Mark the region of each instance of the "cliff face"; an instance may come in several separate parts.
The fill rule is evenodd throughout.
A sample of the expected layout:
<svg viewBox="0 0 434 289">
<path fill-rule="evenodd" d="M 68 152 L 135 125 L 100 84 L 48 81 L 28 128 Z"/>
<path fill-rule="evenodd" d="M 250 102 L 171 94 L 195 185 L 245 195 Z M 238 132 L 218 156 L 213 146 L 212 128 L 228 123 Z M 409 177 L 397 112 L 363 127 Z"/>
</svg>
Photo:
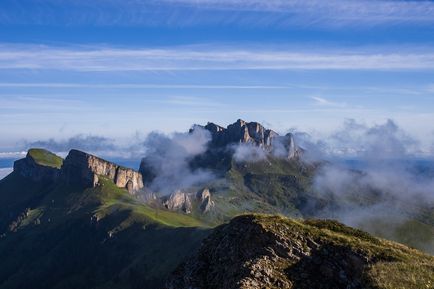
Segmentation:
<svg viewBox="0 0 434 289">
<path fill-rule="evenodd" d="M 256 122 L 247 122 L 239 119 L 234 123 L 229 125 L 225 128 L 213 123 L 209 123 L 204 126 L 200 126 L 210 132 L 212 137 L 211 144 L 214 147 L 225 147 L 232 144 L 251 144 L 260 147 L 269 152 L 276 152 L 279 157 L 285 156 L 289 159 L 300 157 L 303 151 L 301 148 L 296 145 L 293 134 L 289 134 L 282 136 L 270 129 L 265 128 L 260 124 Z"/>
<path fill-rule="evenodd" d="M 131 169 L 125 168 L 92 155 L 76 150 L 71 150 L 65 160 L 62 167 L 61 174 L 62 179 L 68 183 L 75 184 L 79 184 L 86 187 L 94 187 L 98 185 L 98 176 L 103 176 L 113 181 L 118 187 L 125 188 L 132 194 L 144 187 L 143 186 L 142 177 L 140 173 Z"/>
<path fill-rule="evenodd" d="M 143 183 L 142 176 L 139 172 L 120 166 L 97 157 L 77 150 L 71 150 L 65 160 L 64 160 L 50 152 L 42 149 L 31 149 L 24 159 L 17 160 L 14 164 L 14 171 L 23 176 L 37 182 L 43 181 L 52 182 L 60 180 L 73 185 L 79 185 L 85 187 L 93 187 L 97 186 L 99 181 L 98 177 L 103 176 L 113 181 L 118 187 L 127 189 L 130 194 L 134 194 L 139 190 L 143 188 Z"/>
<path fill-rule="evenodd" d="M 227 145 L 233 143 L 249 143 L 254 144 L 261 147 L 267 148 L 271 146 L 273 138 L 277 137 L 279 135 L 277 133 L 269 129 L 265 129 L 262 125 L 256 122 L 246 122 L 240 119 L 239 118 L 236 122 L 230 125 L 226 129 L 213 123 L 208 123 L 204 128 L 211 132 L 212 138 L 212 144 L 219 146 Z"/>
<path fill-rule="evenodd" d="M 56 180 L 60 174 L 60 170 L 56 167 L 45 164 L 41 164 L 38 160 L 33 153 L 37 151 L 34 149 L 28 152 L 25 158 L 18 160 L 14 162 L 14 171 L 23 176 L 37 182 L 44 181 L 50 182 Z M 46 154 L 50 152 L 43 150 L 38 150 L 38 152 Z"/>
</svg>

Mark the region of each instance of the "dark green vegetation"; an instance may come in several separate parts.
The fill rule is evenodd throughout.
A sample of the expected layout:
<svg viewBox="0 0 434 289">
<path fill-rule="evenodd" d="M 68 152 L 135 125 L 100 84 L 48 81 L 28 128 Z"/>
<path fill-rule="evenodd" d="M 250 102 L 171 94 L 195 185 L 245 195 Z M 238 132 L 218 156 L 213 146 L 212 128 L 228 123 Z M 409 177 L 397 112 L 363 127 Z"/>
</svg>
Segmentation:
<svg viewBox="0 0 434 289">
<path fill-rule="evenodd" d="M 206 239 L 195 257 L 190 259 L 173 274 L 169 282 L 169 288 L 313 288 L 395 288 L 434 288 L 434 258 L 399 244 L 370 236 L 366 233 L 343 225 L 337 222 L 316 220 L 304 221 L 291 220 L 284 217 L 254 214 L 236 217 L 228 224 L 217 227 Z"/>
<path fill-rule="evenodd" d="M 60 157 L 44 149 L 34 148 L 30 149 L 29 148 L 28 154 L 34 159 L 37 164 L 50 167 L 59 168 L 61 167 L 63 163 L 63 159 Z"/>
<path fill-rule="evenodd" d="M 219 179 L 209 185 L 216 205 L 212 214 L 203 215 L 197 214 L 197 217 L 216 224 L 227 221 L 237 215 L 245 213 L 258 213 L 282 214 L 290 217 L 303 218 L 333 217 L 334 213 L 344 212 L 350 216 L 352 212 L 348 208 L 367 213 L 358 220 L 356 226 L 376 236 L 400 242 L 434 255 L 434 209 L 428 205 L 423 208 L 421 202 L 407 203 L 399 202 L 390 195 L 390 199 L 376 191 L 370 191 L 365 187 L 359 187 L 355 184 L 348 193 L 337 198 L 334 194 L 319 193 L 312 190 L 312 183 L 315 175 L 321 164 L 306 164 L 300 161 L 269 157 L 264 161 L 238 163 L 229 156 L 221 153 L 215 154 L 210 153 L 202 159 L 201 167 L 218 168 L 215 172 Z M 374 204 L 381 204 L 371 217 L 368 215 Z"/>
<path fill-rule="evenodd" d="M 212 213 L 204 216 L 198 216 L 207 219 L 218 220 L 218 222 L 227 221 L 239 214 L 252 212 L 275 213 L 280 213 L 294 217 L 304 215 L 303 209 L 305 208 L 309 198 L 313 197 L 309 191 L 311 185 L 312 177 L 316 169 L 315 165 L 307 165 L 297 160 L 291 161 L 279 158 L 270 157 L 262 161 L 249 163 L 249 162 L 238 163 L 228 155 L 220 154 L 213 155 L 209 153 L 200 165 L 206 168 L 213 168 L 213 171 L 218 178 L 209 185 L 216 205 Z"/>
<path fill-rule="evenodd" d="M 158 288 L 162 286 L 167 275 L 187 256 L 199 246 L 200 242 L 208 233 L 207 226 L 201 222 L 189 216 L 167 211 L 156 211 L 139 202 L 126 191 L 117 187 L 111 182 L 105 179 L 100 180 L 100 186 L 88 189 L 76 188 L 58 183 L 42 183 L 34 182 L 14 172 L 0 182 L 0 211 L 1 217 L 0 260 L 0 288 L 151 288 Z"/>
<path fill-rule="evenodd" d="M 256 215 L 237 218 L 228 225 L 212 230 L 212 226 L 221 224 L 242 213 L 262 212 L 297 217 L 313 216 L 316 209 L 334 202 L 337 206 L 347 201 L 328 199 L 310 192 L 312 177 L 317 167 L 294 160 L 290 161 L 272 158 L 257 163 L 237 163 L 228 156 L 222 157 L 208 155 L 206 160 L 196 160 L 198 165 L 212 167 L 217 178 L 209 186 L 215 207 L 205 214 L 194 203 L 192 214 L 170 211 L 155 205 L 146 205 L 125 190 L 118 187 L 109 179 L 99 175 L 97 187 L 90 188 L 68 185 L 59 178 L 62 159 L 47 151 L 32 148 L 28 154 L 30 159 L 19 166 L 25 176 L 15 171 L 0 182 L 0 289 L 29 288 L 162 288 L 171 272 L 198 250 L 202 241 L 211 234 L 199 253 L 214 270 L 201 270 L 201 275 L 212 274 L 206 281 L 220 288 L 227 282 L 245 280 L 247 285 L 233 286 L 228 283 L 228 288 L 257 288 L 257 282 L 264 282 L 266 288 L 341 288 L 343 283 L 353 284 L 353 288 L 432 288 L 433 259 L 417 251 L 395 243 L 375 238 L 364 232 L 330 221 L 295 221 L 280 217 Z M 392 237 L 418 247 L 430 243 L 430 224 L 419 220 L 430 219 L 429 211 L 422 211 Z M 189 263 L 177 271 L 173 287 L 180 288 L 179 278 L 194 273 L 195 264 Z M 378 220 L 366 225 L 372 230 L 391 225 L 385 218 L 383 223 Z M 329 287 L 314 287 L 323 279 L 332 279 Z M 53 178 L 45 178 L 34 172 L 49 173 Z M 206 283 L 200 283 L 203 288 L 214 288 Z M 214 250 L 217 243 L 223 244 L 221 248 Z M 340 280 L 338 275 L 345 275 L 345 279 Z M 33 161 L 40 166 L 33 166 Z M 323 269 L 331 266 L 332 270 Z M 254 272 L 254 279 L 249 272 Z"/>
</svg>

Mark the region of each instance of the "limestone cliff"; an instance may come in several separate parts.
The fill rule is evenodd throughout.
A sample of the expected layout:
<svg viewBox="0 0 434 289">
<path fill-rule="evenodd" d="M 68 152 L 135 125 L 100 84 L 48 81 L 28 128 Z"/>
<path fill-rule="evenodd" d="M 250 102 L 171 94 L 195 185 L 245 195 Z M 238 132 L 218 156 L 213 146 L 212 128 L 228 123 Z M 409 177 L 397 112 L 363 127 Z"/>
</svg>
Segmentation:
<svg viewBox="0 0 434 289">
<path fill-rule="evenodd" d="M 143 184 L 142 177 L 140 173 L 131 169 L 125 168 L 97 157 L 77 150 L 71 150 L 65 160 L 61 169 L 61 178 L 68 183 L 81 185 L 87 187 L 93 187 L 98 186 L 99 176 L 103 176 L 113 181 L 118 187 L 127 189 L 132 194 L 143 188 Z"/>
</svg>

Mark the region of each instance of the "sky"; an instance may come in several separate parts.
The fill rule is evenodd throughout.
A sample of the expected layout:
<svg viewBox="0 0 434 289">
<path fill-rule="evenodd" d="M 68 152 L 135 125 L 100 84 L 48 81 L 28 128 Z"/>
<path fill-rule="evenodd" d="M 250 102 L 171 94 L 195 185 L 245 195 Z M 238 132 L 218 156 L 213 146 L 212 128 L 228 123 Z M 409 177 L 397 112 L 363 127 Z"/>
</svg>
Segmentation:
<svg viewBox="0 0 434 289">
<path fill-rule="evenodd" d="M 226 125 L 240 118 L 250 121 L 258 121 L 279 132 L 295 129 L 321 135 L 341 128 L 345 120 L 352 119 L 370 125 L 386 123 L 389 118 L 429 149 L 434 147 L 434 1 L 368 0 L 355 1 L 285 0 L 148 0 L 74 0 L 1 0 L 0 5 L 0 153 L 12 152 L 22 149 L 26 143 L 50 139 L 63 140 L 76 136 L 102 136 L 127 142 L 136 135 L 156 130 L 164 132 L 185 131 L 194 123 L 205 124 L 210 121 Z"/>
</svg>

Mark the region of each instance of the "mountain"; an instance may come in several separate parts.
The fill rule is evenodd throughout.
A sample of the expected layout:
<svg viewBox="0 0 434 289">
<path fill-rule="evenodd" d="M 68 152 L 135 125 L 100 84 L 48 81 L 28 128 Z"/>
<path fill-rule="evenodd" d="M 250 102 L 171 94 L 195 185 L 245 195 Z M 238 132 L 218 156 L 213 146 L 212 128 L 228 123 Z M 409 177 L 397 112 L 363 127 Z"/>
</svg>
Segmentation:
<svg viewBox="0 0 434 289">
<path fill-rule="evenodd" d="M 196 128 L 203 128 L 210 132 L 211 136 L 211 148 L 215 149 L 216 148 L 225 149 L 227 146 L 235 144 L 249 144 L 260 147 L 267 151 L 272 152 L 278 150 L 282 150 L 282 152 L 278 152 L 285 154 L 288 159 L 299 157 L 302 152 L 302 149 L 296 145 L 293 135 L 289 133 L 284 136 L 281 136 L 273 130 L 265 128 L 259 122 L 249 122 L 239 119 L 234 123 L 229 125 L 225 128 L 216 124 L 209 122 L 206 126 L 195 125 L 190 132 Z"/>
<path fill-rule="evenodd" d="M 170 196 L 162 198 L 161 202 L 168 208 L 190 213 L 209 222 L 217 224 L 222 221 L 226 221 L 238 214 L 248 212 L 281 213 L 302 216 L 300 210 L 309 197 L 309 185 L 315 170 L 316 164 L 306 164 L 299 159 L 304 150 L 296 145 L 292 133 L 282 136 L 256 122 L 246 122 L 240 119 L 224 128 L 211 122 L 204 126 L 194 125 L 189 132 L 190 134 L 199 129 L 209 132 L 210 138 L 206 151 L 189 159 L 189 168 L 193 171 L 208 171 L 214 176 L 211 180 L 196 186 L 178 188 Z M 152 161 L 146 157 L 141 162 L 139 170 L 143 177 L 145 187 L 151 187 L 153 181 L 159 173 L 152 165 Z M 253 162 L 248 160 L 240 161 L 233 157 L 238 147 L 246 148 L 249 155 L 249 149 L 257 149 L 264 152 L 264 158 Z M 207 214 L 202 214 L 200 208 L 206 205 L 195 201 L 197 193 L 205 189 L 210 192 L 209 197 L 213 204 L 213 210 L 206 210 Z M 169 204 L 173 200 L 178 200 L 178 204 L 174 206 Z M 179 203 L 180 199 L 184 200 L 183 204 Z"/>
<path fill-rule="evenodd" d="M 199 251 L 173 273 L 166 286 L 171 289 L 184 288 L 304 288 L 333 289 L 344 288 L 348 289 L 365 288 L 434 288 L 434 258 L 399 244 L 373 237 L 366 233 L 332 221 L 308 220 L 310 221 L 293 220 L 278 216 L 256 215 L 245 215 L 234 218 L 230 223 L 217 227 L 204 241 Z"/>
<path fill-rule="evenodd" d="M 315 192 L 314 185 L 318 172 L 328 167 L 325 162 L 306 162 L 303 157 L 307 151 L 299 146 L 291 133 L 281 136 L 257 123 L 239 120 L 226 128 L 210 123 L 204 126 L 193 126 L 189 133 L 182 135 L 182 142 L 199 132 L 207 137 L 203 150 L 193 155 L 177 150 L 170 151 L 182 165 L 172 172 L 188 178 L 205 173 L 212 178 L 186 185 L 181 181 L 168 195 L 154 189 L 153 182 L 159 175 L 148 156 L 141 161 L 140 170 L 136 171 L 81 151 L 72 149 L 64 159 L 44 149 L 30 149 L 26 157 L 15 162 L 14 171 L 0 182 L 0 289 L 29 288 L 163 288 L 165 284 L 172 288 L 187 288 L 201 284 L 198 288 L 213 288 L 214 284 L 227 284 L 228 288 L 255 288 L 262 287 L 313 288 L 302 284 L 318 285 L 317 278 L 330 279 L 329 288 L 345 288 L 342 284 L 348 281 L 353 288 L 395 288 L 394 282 L 401 282 L 410 288 L 417 288 L 432 272 L 432 258 L 416 250 L 371 236 L 333 221 L 313 221 L 324 211 L 334 212 L 376 204 L 380 192 L 353 184 L 346 198 Z M 429 252 L 434 242 L 434 215 L 430 204 L 396 201 L 392 196 L 386 200 L 391 210 L 382 216 L 363 221 L 360 226 L 370 232 Z M 169 159 L 163 159 L 166 170 L 175 164 Z M 318 275 L 313 274 L 321 267 L 332 267 Z M 178 178 L 169 174 L 165 181 Z M 271 266 L 270 260 L 276 261 L 279 266 Z M 261 156 L 250 160 L 251 153 Z M 243 153 L 244 158 L 237 157 L 240 149 Z M 397 214 L 407 221 L 397 220 Z M 352 171 L 357 176 L 363 172 Z M 186 142 L 194 143 L 194 137 Z M 340 275 L 347 277 L 340 281 Z"/>
<path fill-rule="evenodd" d="M 282 136 L 256 122 L 237 121 L 225 127 L 212 123 L 204 125 L 194 125 L 189 132 L 192 136 L 196 130 L 205 131 L 210 137 L 205 151 L 188 159 L 188 167 L 183 169 L 194 172 L 208 172 L 214 175 L 212 179 L 195 186 L 177 188 L 160 200 L 152 198 L 154 208 L 165 208 L 193 216 L 206 222 L 217 225 L 243 213 L 257 213 L 282 214 L 290 217 L 315 218 L 338 218 L 345 221 L 350 219 L 352 224 L 377 236 L 397 241 L 434 254 L 434 204 L 427 202 L 421 202 L 416 198 L 409 200 L 394 197 L 393 192 L 383 192 L 368 184 L 359 185 L 365 173 L 354 168 L 336 175 L 329 181 L 333 183 L 351 174 L 351 182 L 345 185 L 345 192 L 337 197 L 333 191 L 318 190 L 317 185 L 318 176 L 330 169 L 329 162 L 319 160 L 315 162 L 304 158 L 306 151 L 299 145 L 292 134 Z M 152 167 L 152 163 L 146 157 L 141 161 L 140 171 L 144 177 L 144 187 L 150 187 L 158 174 Z M 200 209 L 203 205 L 196 197 L 197 193 L 205 189 L 209 191 L 212 208 L 205 213 Z M 244 158 L 236 158 L 240 150 Z M 255 155 L 259 154 L 260 158 L 248 158 Z"/>
<path fill-rule="evenodd" d="M 208 226 L 202 222 L 189 216 L 165 210 L 157 211 L 138 200 L 128 189 L 132 187 L 127 184 L 138 173 L 82 152 L 72 150 L 65 160 L 47 151 L 39 149 L 31 149 L 25 159 L 16 162 L 15 171 L 0 182 L 0 257 L 1 261 L 0 280 L 0 288 L 131 288 L 161 288 L 167 275 L 182 261 L 198 247 L 201 241 L 209 232 Z"/>
</svg>

